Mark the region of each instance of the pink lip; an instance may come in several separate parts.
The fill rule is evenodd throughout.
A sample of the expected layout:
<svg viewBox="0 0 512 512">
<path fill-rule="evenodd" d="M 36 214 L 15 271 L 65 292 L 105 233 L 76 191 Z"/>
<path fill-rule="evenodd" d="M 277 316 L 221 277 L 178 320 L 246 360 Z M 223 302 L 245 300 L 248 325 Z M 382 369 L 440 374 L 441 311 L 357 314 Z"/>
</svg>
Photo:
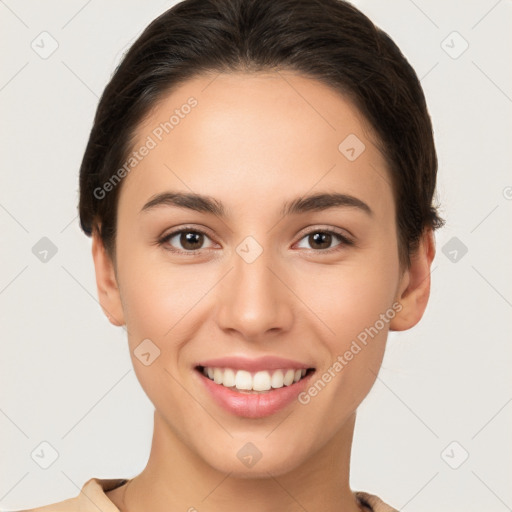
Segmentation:
<svg viewBox="0 0 512 512">
<path fill-rule="evenodd" d="M 216 368 L 231 368 L 237 370 L 245 370 L 250 372 L 254 372 L 268 370 L 266 371 L 281 369 L 307 369 L 313 366 L 292 360 L 273 356 L 265 356 L 257 358 L 246 358 L 234 356 L 220 358 L 207 360 L 200 362 L 197 366 Z"/>
<path fill-rule="evenodd" d="M 216 383 L 205 376 L 200 371 L 196 370 L 195 372 L 210 395 L 216 403 L 226 411 L 237 416 L 254 419 L 267 417 L 283 409 L 297 399 L 298 395 L 306 388 L 313 373 L 307 375 L 297 382 L 281 388 L 270 390 L 264 393 L 248 393 L 238 392 L 224 386 Z"/>
</svg>

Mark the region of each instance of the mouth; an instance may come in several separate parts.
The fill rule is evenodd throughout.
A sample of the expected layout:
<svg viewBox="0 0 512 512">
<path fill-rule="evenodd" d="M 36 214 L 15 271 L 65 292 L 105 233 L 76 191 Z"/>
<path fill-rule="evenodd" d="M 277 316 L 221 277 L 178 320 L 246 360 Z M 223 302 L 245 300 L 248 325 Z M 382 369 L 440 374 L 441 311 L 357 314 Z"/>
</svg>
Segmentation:
<svg viewBox="0 0 512 512">
<path fill-rule="evenodd" d="M 314 368 L 287 368 L 272 370 L 265 370 L 254 372 L 239 369 L 214 367 L 208 366 L 197 366 L 196 370 L 204 376 L 215 383 L 233 391 L 246 394 L 253 394 L 268 393 L 281 388 L 290 386 L 300 381 L 314 372 Z"/>
<path fill-rule="evenodd" d="M 206 391 L 206 396 L 225 411 L 236 416 L 246 418 L 262 418 L 272 415 L 297 402 L 297 397 L 306 387 L 315 371 L 314 367 L 293 361 L 279 358 L 266 357 L 255 360 L 240 358 L 226 358 L 202 362 L 194 367 L 194 371 L 201 384 Z"/>
</svg>

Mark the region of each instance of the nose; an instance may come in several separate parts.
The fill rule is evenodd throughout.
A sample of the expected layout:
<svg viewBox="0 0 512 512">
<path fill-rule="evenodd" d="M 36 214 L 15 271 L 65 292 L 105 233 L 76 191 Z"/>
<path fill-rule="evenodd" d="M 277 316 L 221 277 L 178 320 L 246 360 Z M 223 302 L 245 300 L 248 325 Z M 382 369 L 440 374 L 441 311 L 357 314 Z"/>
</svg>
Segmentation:
<svg viewBox="0 0 512 512">
<path fill-rule="evenodd" d="M 225 331 L 236 331 L 240 337 L 248 341 L 265 341 L 289 330 L 293 322 L 294 309 L 293 304 L 293 294 L 287 286 L 287 273 L 282 265 L 272 258 L 271 251 L 264 251 L 255 260 L 249 263 L 237 254 L 233 256 L 233 268 L 222 282 L 220 287 L 217 314 L 217 321 L 220 328 Z"/>
</svg>

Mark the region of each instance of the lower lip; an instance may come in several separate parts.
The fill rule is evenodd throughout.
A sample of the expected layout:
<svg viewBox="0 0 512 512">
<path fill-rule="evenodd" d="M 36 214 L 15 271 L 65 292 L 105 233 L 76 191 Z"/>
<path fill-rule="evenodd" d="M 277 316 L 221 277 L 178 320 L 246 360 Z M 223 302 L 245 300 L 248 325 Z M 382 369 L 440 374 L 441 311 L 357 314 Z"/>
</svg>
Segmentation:
<svg viewBox="0 0 512 512">
<path fill-rule="evenodd" d="M 245 393 L 233 391 L 233 390 L 216 383 L 196 370 L 205 387 L 217 404 L 227 411 L 238 416 L 248 418 L 262 418 L 274 414 L 283 409 L 297 398 L 307 385 L 309 379 L 313 373 L 307 375 L 297 382 L 290 385 L 260 393 Z"/>
</svg>

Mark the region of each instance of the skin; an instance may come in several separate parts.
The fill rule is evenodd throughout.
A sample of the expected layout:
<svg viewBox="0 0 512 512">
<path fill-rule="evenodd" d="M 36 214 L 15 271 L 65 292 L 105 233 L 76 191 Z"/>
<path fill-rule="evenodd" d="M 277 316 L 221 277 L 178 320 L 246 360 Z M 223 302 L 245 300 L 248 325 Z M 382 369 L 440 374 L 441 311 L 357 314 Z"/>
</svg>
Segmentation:
<svg viewBox="0 0 512 512">
<path fill-rule="evenodd" d="M 367 124 L 352 104 L 327 86 L 293 72 L 205 75 L 186 82 L 163 99 L 138 128 L 135 148 L 140 147 L 154 128 L 193 95 L 199 103 L 124 179 L 119 199 L 115 262 L 110 258 L 96 234 L 92 246 L 100 304 L 114 325 L 126 325 L 131 356 L 136 375 L 155 408 L 153 444 L 146 468 L 128 484 L 106 494 L 123 511 L 168 510 L 235 511 L 361 510 L 349 485 L 350 454 L 357 408 L 373 386 L 383 358 L 388 331 L 411 329 L 422 318 L 430 293 L 430 267 L 435 254 L 433 233 L 427 229 L 408 269 L 399 268 L 395 207 L 389 172 Z M 229 355 L 253 357 L 269 354 L 307 362 L 321 375 L 366 327 L 370 326 L 396 302 L 403 308 L 306 406 L 295 402 L 277 413 L 262 419 L 240 418 L 221 409 L 208 396 L 192 367 L 201 360 Z M 364 201 L 374 211 L 373 217 L 354 207 L 336 208 L 281 217 L 282 204 L 301 195 L 322 191 L 348 193 Z M 143 206 L 153 195 L 170 190 L 206 194 L 223 203 L 229 217 L 166 206 L 140 213 Z M 183 227 L 207 232 L 197 254 L 175 254 L 168 248 L 185 251 L 179 236 L 158 246 L 159 237 Z M 328 253 L 306 235 L 335 228 L 355 239 L 355 246 L 344 245 L 334 236 L 329 246 L 341 249 Z M 355 134 L 367 147 L 355 161 L 349 161 L 337 148 L 349 134 Z M 134 355 L 134 349 L 147 337 L 160 348 L 160 356 L 146 367 Z M 237 246 L 250 234 L 264 250 L 250 265 L 236 252 Z M 237 457 L 237 451 L 249 441 L 263 454 L 257 464 L 248 469 Z"/>
</svg>

